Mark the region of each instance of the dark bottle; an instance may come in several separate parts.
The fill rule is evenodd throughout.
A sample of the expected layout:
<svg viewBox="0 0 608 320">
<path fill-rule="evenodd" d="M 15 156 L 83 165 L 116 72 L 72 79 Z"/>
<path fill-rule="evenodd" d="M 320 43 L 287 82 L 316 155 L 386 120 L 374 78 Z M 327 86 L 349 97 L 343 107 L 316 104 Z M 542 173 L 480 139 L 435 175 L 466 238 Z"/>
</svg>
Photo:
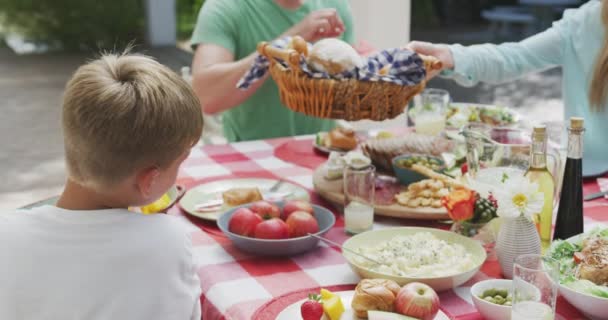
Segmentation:
<svg viewBox="0 0 608 320">
<path fill-rule="evenodd" d="M 582 158 L 583 150 L 582 135 L 584 131 L 583 118 L 573 117 L 570 120 L 570 126 L 568 129 L 568 153 L 565 168 L 562 186 L 553 239 L 566 239 L 579 234 L 583 233 L 583 203 L 582 180 Z"/>
</svg>

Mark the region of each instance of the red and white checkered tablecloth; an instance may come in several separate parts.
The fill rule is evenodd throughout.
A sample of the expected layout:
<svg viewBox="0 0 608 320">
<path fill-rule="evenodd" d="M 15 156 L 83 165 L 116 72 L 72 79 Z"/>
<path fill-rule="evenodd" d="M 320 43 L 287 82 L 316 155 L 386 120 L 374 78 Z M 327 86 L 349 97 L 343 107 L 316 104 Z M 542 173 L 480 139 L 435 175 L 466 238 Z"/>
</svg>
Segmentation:
<svg viewBox="0 0 608 320">
<path fill-rule="evenodd" d="M 184 216 L 193 223 L 193 239 L 194 251 L 199 267 L 199 274 L 203 293 L 201 299 L 204 320 L 227 319 L 273 319 L 282 308 L 304 297 L 305 293 L 324 287 L 350 291 L 359 280 L 349 267 L 338 249 L 328 247 L 322 244 L 320 248 L 305 254 L 289 258 L 275 258 L 257 257 L 243 253 L 234 247 L 214 224 L 186 215 L 176 207 L 170 210 L 170 214 Z M 313 168 L 325 161 L 324 157 L 315 153 L 312 147 L 312 136 L 298 137 L 236 143 L 227 145 L 213 145 L 194 148 L 180 170 L 178 182 L 188 188 L 204 182 L 224 179 L 249 177 L 285 179 L 309 189 L 313 202 L 334 209 L 331 205 L 314 194 L 312 183 Z M 477 275 L 467 283 L 462 286 L 440 294 L 441 308 L 451 319 L 466 320 L 482 319 L 473 304 L 469 292 L 470 286 L 478 280 L 500 276 L 500 269 L 495 257 L 489 257 Z M 608 200 L 602 198 L 585 204 L 585 223 L 587 230 L 594 225 L 608 221 Z M 420 226 L 443 227 L 435 223 L 390 219 L 377 217 L 374 228 L 389 226 Z M 585 319 L 582 315 L 563 299 L 559 297 L 557 320 Z M 336 226 L 328 233 L 327 237 L 341 243 L 348 238 L 343 229 L 343 219 L 339 210 L 333 210 L 337 218 Z M 585 194 L 600 191 L 594 180 L 584 184 Z"/>
</svg>

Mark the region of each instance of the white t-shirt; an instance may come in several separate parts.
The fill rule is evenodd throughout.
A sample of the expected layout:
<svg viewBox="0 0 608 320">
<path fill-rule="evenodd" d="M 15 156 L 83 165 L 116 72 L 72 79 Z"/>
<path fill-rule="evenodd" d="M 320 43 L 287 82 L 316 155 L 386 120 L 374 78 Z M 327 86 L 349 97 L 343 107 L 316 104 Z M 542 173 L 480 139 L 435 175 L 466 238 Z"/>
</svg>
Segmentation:
<svg viewBox="0 0 608 320">
<path fill-rule="evenodd" d="M 53 206 L 44 206 L 35 209 L 0 215 L 0 319 L 23 320 L 91 320 L 102 319 L 183 320 L 200 319 L 200 284 L 192 254 L 191 243 L 186 223 L 177 218 L 161 214 L 155 215 L 136 214 L 123 209 L 114 209 L 94 211 L 74 211 L 61 209 Z"/>
</svg>

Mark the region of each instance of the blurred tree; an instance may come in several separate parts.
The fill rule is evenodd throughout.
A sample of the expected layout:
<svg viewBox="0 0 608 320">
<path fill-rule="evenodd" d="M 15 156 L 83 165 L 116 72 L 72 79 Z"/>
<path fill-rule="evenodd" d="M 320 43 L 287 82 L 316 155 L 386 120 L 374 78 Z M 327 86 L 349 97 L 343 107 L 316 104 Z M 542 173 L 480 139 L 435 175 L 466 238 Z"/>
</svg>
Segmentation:
<svg viewBox="0 0 608 320">
<path fill-rule="evenodd" d="M 438 1 L 420 0 L 412 0 L 411 8 L 411 12 L 412 26 L 420 28 L 430 27 L 434 27 L 439 25 L 439 18 L 437 14 L 438 13 L 435 7 L 435 3 Z"/>
<path fill-rule="evenodd" d="M 189 39 L 191 36 L 195 26 L 198 14 L 198 13 L 204 2 L 204 0 L 178 0 L 177 3 L 178 39 Z"/>
<path fill-rule="evenodd" d="M 98 1 L 94 0 L 0 0 L 0 10 L 1 22 L 5 28 L 11 31 L 16 31 L 31 41 L 58 42 L 64 48 L 70 50 L 98 50 L 102 48 L 122 48 L 129 42 L 142 43 L 143 41 L 145 23 L 144 16 L 143 0 Z"/>
</svg>

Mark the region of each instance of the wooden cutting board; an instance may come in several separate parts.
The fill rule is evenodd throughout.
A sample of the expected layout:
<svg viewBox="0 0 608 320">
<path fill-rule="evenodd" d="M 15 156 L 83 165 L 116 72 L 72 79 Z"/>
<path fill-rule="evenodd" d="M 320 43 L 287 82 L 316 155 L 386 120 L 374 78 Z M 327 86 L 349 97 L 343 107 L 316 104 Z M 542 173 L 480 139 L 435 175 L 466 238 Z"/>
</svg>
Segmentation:
<svg viewBox="0 0 608 320">
<path fill-rule="evenodd" d="M 375 206 L 375 214 L 385 216 L 408 219 L 427 220 L 441 220 L 450 219 L 445 208 L 433 208 L 429 207 L 417 208 L 404 207 L 396 203 L 388 206 L 382 205 Z M 322 197 L 328 201 L 338 205 L 343 205 L 344 201 L 343 188 L 341 179 L 337 180 L 329 180 L 325 179 L 325 169 L 324 165 L 320 165 L 313 173 L 313 185 L 316 192 Z"/>
</svg>

